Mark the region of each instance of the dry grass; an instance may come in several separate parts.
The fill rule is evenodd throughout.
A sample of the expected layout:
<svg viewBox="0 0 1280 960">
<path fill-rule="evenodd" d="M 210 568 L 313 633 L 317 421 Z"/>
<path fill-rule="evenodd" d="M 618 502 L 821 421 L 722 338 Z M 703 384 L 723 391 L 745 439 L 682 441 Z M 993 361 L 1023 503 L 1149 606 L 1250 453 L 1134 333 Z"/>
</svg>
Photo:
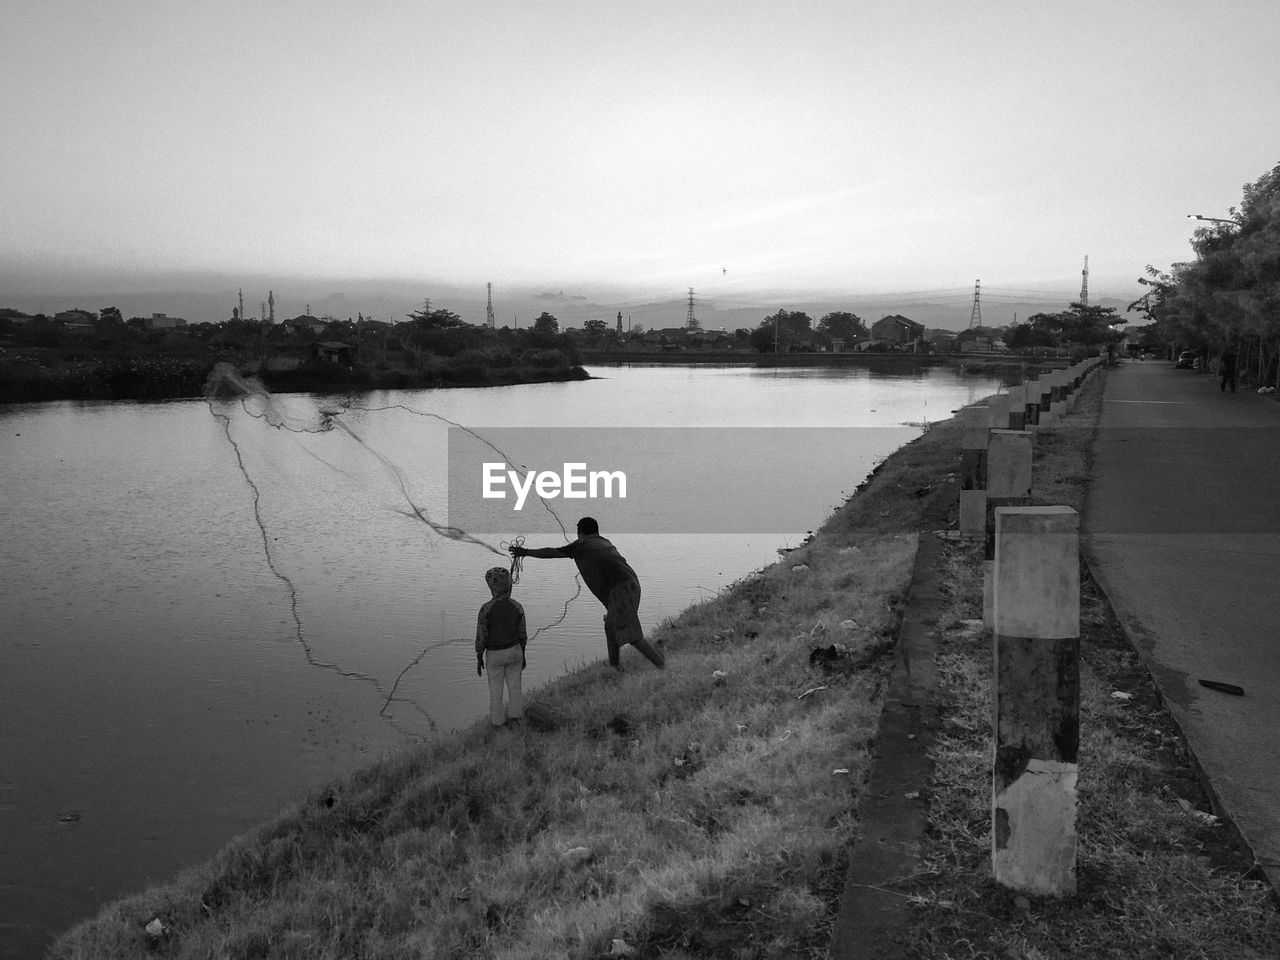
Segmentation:
<svg viewBox="0 0 1280 960">
<path fill-rule="evenodd" d="M 866 772 L 903 596 L 910 574 L 923 495 L 958 459 L 958 430 L 944 423 L 896 455 L 805 544 L 781 562 L 662 626 L 653 637 L 667 652 L 667 670 L 584 667 L 539 691 L 536 700 L 555 721 L 550 731 L 489 731 L 486 723 L 386 761 L 321 791 L 173 882 L 112 905 L 58 940 L 53 957 L 538 958 L 602 956 L 622 941 L 640 957 L 824 957 Z M 811 664 L 810 653 L 828 647 L 828 662 Z"/>
<path fill-rule="evenodd" d="M 1208 800 L 1192 772 L 1175 729 L 1144 667 L 1126 642 L 1111 611 L 1084 569 L 1082 580 L 1082 686 L 1079 802 L 1078 896 L 1063 901 L 1019 899 L 993 882 L 990 867 L 990 746 L 991 740 L 990 633 L 962 627 L 961 621 L 981 618 L 981 546 L 953 545 L 944 571 L 953 605 L 948 628 L 940 632 L 940 669 L 946 719 L 937 741 L 924 875 L 897 888 L 913 898 L 912 956 L 933 958 L 1012 957 L 1045 960 L 1060 958 L 1272 958 L 1280 956 L 1280 920 L 1269 886 L 1255 875 L 1226 826 L 1207 822 Z M 1035 494 L 1078 508 L 1086 477 L 1090 433 L 1100 405 L 1100 384 L 1093 383 L 1068 428 L 1037 440 Z M 1128 701 L 1112 697 L 1114 691 L 1130 694 Z"/>
</svg>

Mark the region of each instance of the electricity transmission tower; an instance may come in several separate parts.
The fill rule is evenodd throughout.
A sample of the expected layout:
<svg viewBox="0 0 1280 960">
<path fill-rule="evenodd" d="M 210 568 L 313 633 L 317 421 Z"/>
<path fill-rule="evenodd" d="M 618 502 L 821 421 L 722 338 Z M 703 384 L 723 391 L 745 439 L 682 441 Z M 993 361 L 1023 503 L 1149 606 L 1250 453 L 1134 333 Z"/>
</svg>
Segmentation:
<svg viewBox="0 0 1280 960">
<path fill-rule="evenodd" d="M 1080 301 L 1084 307 L 1088 307 L 1088 255 L 1084 256 L 1084 264 L 1082 272 L 1082 284 L 1080 296 Z"/>
<path fill-rule="evenodd" d="M 693 288 L 689 288 L 688 297 L 688 307 L 686 325 L 687 328 L 692 329 L 696 327 L 697 321 L 695 317 L 694 308 L 695 300 Z"/>
<path fill-rule="evenodd" d="M 981 326 L 982 324 L 980 301 L 980 280 L 975 280 L 975 284 L 974 297 L 969 324 L 970 329 Z"/>
<path fill-rule="evenodd" d="M 486 315 L 488 328 L 495 329 L 495 319 L 492 298 L 492 285 L 490 281 L 487 285 L 487 311 Z"/>
</svg>

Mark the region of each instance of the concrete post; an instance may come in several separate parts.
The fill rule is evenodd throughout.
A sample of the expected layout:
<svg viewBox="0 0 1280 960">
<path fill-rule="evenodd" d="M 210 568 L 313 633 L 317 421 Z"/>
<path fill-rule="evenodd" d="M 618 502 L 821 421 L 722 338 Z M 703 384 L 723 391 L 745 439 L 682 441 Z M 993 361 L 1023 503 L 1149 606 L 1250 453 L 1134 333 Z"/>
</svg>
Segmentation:
<svg viewBox="0 0 1280 960">
<path fill-rule="evenodd" d="M 1050 376 L 1051 391 L 1050 404 L 1051 420 L 1058 421 L 1065 415 L 1068 392 L 1068 378 L 1066 370 L 1056 370 Z"/>
<path fill-rule="evenodd" d="M 1006 429 L 1010 410 L 1010 398 L 1007 393 L 993 395 L 987 399 L 987 423 L 989 429 Z"/>
<path fill-rule="evenodd" d="M 1068 410 L 1074 410 L 1086 375 L 1086 369 L 1084 363 L 1077 363 L 1071 369 L 1072 379 L 1070 396 L 1068 402 Z"/>
<path fill-rule="evenodd" d="M 1076 829 L 1079 726 L 1079 548 L 1077 512 L 1065 506 L 1003 507 L 995 509 L 995 622 L 994 626 L 995 680 L 992 853 L 994 875 L 999 884 L 1032 895 L 1069 896 L 1076 892 Z"/>
<path fill-rule="evenodd" d="M 1025 400 L 1026 394 L 1026 386 L 1021 384 L 1008 389 L 1008 412 L 1007 429 L 1018 430 L 1023 430 L 1026 422 Z"/>
<path fill-rule="evenodd" d="M 1024 414 L 1024 428 L 1029 428 L 1039 424 L 1039 381 L 1033 380 L 1024 384 L 1025 397 Z"/>
<path fill-rule="evenodd" d="M 1037 418 L 1037 425 L 1044 426 L 1052 422 L 1051 409 L 1051 393 L 1052 387 L 1048 374 L 1037 380 L 1039 393 L 1037 407 L 1038 411 Z"/>
<path fill-rule="evenodd" d="M 988 429 L 987 422 L 988 413 L 985 407 L 969 407 L 961 411 L 962 441 L 961 484 L 959 508 L 959 530 L 962 536 L 980 537 L 985 530 L 986 507 L 986 464 Z"/>
<path fill-rule="evenodd" d="M 1033 434 L 1026 430 L 991 430 L 988 442 L 986 488 L 988 497 L 1013 497 L 1024 498 L 1031 496 L 1033 457 Z"/>
<path fill-rule="evenodd" d="M 984 531 L 986 538 L 984 572 L 983 615 L 985 626 L 994 628 L 994 509 L 999 506 L 1027 504 L 1031 495 L 1033 460 L 1033 435 L 1032 431 L 992 430 L 988 442 L 986 502 L 988 507 L 984 517 Z"/>
</svg>

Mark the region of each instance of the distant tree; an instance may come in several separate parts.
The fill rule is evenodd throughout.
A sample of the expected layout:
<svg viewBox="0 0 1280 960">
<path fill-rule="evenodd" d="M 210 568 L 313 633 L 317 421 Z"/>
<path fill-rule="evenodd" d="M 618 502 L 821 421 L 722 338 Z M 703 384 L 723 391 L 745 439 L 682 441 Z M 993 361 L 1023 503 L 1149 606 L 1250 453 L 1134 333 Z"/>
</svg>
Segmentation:
<svg viewBox="0 0 1280 960">
<path fill-rule="evenodd" d="M 781 351 L 786 351 L 794 342 L 808 337 L 812 332 L 812 318 L 806 313 L 799 311 L 789 311 L 784 309 L 763 319 L 751 337 L 751 344 L 759 352 L 772 352 L 775 347 Z"/>
<path fill-rule="evenodd" d="M 1035 314 L 1024 322 L 1016 324 L 1007 332 L 1003 339 L 1009 349 L 1016 351 L 1039 347 L 1052 347 L 1059 343 L 1059 322 L 1056 314 Z"/>
<path fill-rule="evenodd" d="M 123 324 L 125 321 L 119 308 L 113 306 L 102 308 L 99 312 L 99 320 L 104 323 L 108 323 Z"/>
<path fill-rule="evenodd" d="M 818 332 L 834 339 L 838 339 L 849 343 L 868 338 L 870 334 L 865 322 L 854 313 L 843 311 L 835 311 L 827 314 L 821 318 L 817 328 Z"/>
<path fill-rule="evenodd" d="M 751 347 L 759 353 L 773 352 L 775 347 L 775 337 L 773 329 L 761 326 L 750 332 L 748 339 Z"/>
<path fill-rule="evenodd" d="M 1091 345 L 1098 345 L 1115 342 L 1118 338 L 1116 328 L 1124 324 L 1126 320 L 1119 316 L 1114 308 L 1073 302 L 1067 311 L 1059 315 L 1062 319 L 1062 329 L 1065 341 L 1073 343 Z"/>
<path fill-rule="evenodd" d="M 595 343 L 600 341 L 608 330 L 608 325 L 604 320 L 598 319 L 588 319 L 584 324 L 585 339 L 590 343 Z"/>
<path fill-rule="evenodd" d="M 442 309 L 429 310 L 429 301 L 424 301 L 424 307 L 407 315 L 411 322 L 423 329 L 446 329 L 459 327 L 467 325 L 458 315 L 450 311 Z"/>
<path fill-rule="evenodd" d="M 1056 313 L 1038 313 L 1029 317 L 1026 322 L 1015 325 L 1002 337 L 1009 349 L 1018 350 L 1037 347 L 1056 347 L 1071 344 L 1090 346 L 1100 346 L 1117 341 L 1118 336 L 1114 329 L 1125 322 L 1113 308 L 1073 302 L 1068 310 Z"/>
<path fill-rule="evenodd" d="M 555 334 L 559 332 L 559 321 L 552 315 L 545 311 L 534 321 L 532 330 L 536 333 L 545 334 Z"/>
</svg>

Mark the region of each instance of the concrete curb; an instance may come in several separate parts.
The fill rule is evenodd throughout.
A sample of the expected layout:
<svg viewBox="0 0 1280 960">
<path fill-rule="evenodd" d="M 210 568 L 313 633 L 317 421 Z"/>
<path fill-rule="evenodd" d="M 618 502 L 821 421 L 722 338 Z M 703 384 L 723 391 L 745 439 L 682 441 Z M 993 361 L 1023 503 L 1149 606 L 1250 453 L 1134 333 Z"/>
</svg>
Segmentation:
<svg viewBox="0 0 1280 960">
<path fill-rule="evenodd" d="M 1223 800 L 1200 760 L 1180 717 L 1180 712 L 1163 687 L 1146 648 L 1133 634 L 1129 624 L 1118 614 L 1106 582 L 1099 574 L 1092 553 L 1092 545 L 1082 536 L 1081 541 L 1082 559 L 1095 588 L 1108 608 L 1131 650 L 1135 652 L 1159 698 L 1161 707 L 1169 716 L 1189 765 L 1199 783 L 1209 797 L 1214 813 L 1219 816 L 1233 842 L 1253 859 L 1255 868 L 1271 886 L 1275 903 L 1280 906 L 1280 865 L 1268 863 L 1257 856 L 1252 846 L 1238 827 L 1227 804 Z"/>
<path fill-rule="evenodd" d="M 875 739 L 875 761 L 859 811 L 862 823 L 862 837 L 853 847 L 844 890 L 831 935 L 830 960 L 888 960 L 905 957 L 904 937 L 908 928 L 907 898 L 891 888 L 917 871 L 920 846 L 927 823 L 928 792 L 934 768 L 928 755 L 938 726 L 936 647 L 935 632 L 946 605 L 936 572 L 945 547 L 933 530 L 946 528 L 950 506 L 957 502 L 957 484 L 949 481 L 934 493 L 924 517 L 927 528 L 918 532 L 918 546 L 899 632 L 895 666 Z"/>
</svg>

